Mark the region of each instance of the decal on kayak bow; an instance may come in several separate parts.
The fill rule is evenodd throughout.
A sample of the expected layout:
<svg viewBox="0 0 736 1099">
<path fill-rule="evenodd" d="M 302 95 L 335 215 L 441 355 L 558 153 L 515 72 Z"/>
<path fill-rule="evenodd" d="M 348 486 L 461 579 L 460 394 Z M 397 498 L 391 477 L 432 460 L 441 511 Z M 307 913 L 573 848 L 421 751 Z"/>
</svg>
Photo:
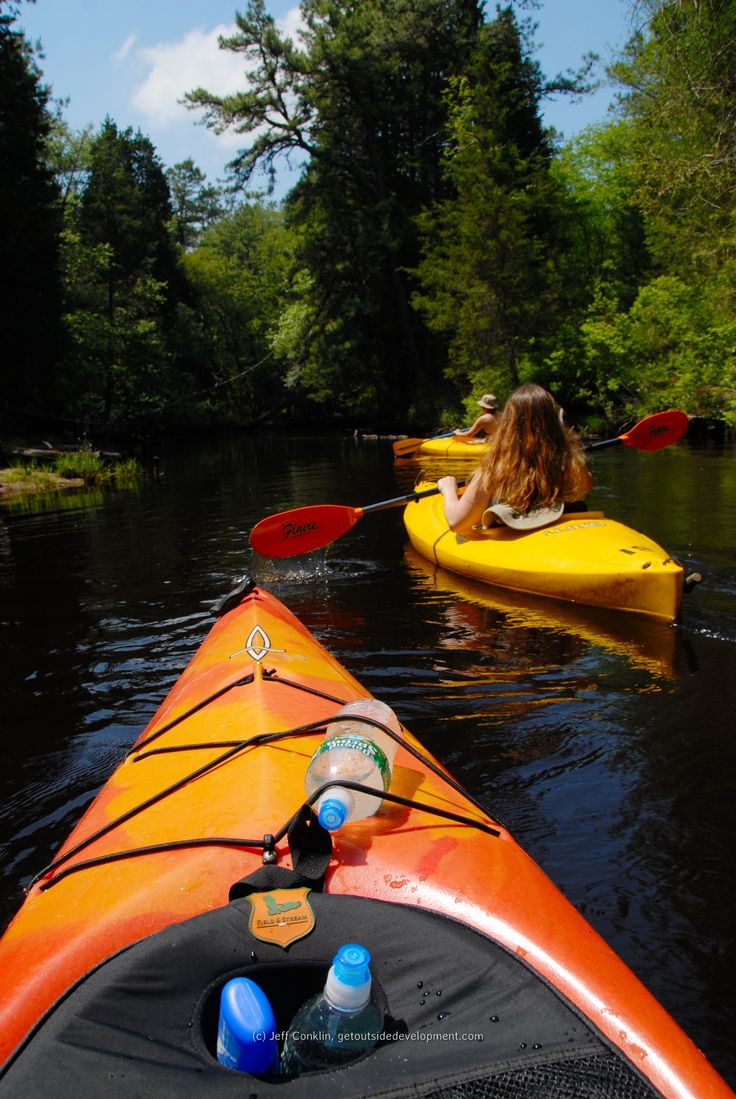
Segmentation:
<svg viewBox="0 0 736 1099">
<path fill-rule="evenodd" d="M 286 650 L 273 648 L 271 641 L 267 634 L 262 627 L 255 625 L 251 631 L 243 648 L 230 655 L 229 659 L 232 659 L 246 652 L 256 663 L 260 663 L 268 653 L 279 653 L 284 654 Z"/>
</svg>

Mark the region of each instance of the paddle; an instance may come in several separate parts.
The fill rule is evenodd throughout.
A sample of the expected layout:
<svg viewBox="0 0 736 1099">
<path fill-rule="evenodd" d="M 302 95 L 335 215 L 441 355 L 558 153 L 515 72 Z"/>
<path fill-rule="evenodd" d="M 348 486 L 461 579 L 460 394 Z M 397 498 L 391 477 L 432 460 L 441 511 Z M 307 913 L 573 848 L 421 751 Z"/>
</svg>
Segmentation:
<svg viewBox="0 0 736 1099">
<path fill-rule="evenodd" d="M 250 541 L 254 550 L 263 556 L 276 557 L 290 557 L 307 553 L 327 545 L 349 531 L 363 515 L 399 506 L 436 494 L 440 491 L 435 487 L 362 507 L 322 504 L 297 508 L 271 515 L 258 522 L 250 532 Z M 661 449 L 677 441 L 688 428 L 688 416 L 679 410 L 670 410 L 645 417 L 627 432 L 615 438 L 585 445 L 586 452 L 618 445 L 626 445 L 645 452 Z"/>
<path fill-rule="evenodd" d="M 392 444 L 393 452 L 396 457 L 400 457 L 417 449 L 419 445 L 431 439 L 441 439 L 454 435 L 454 428 L 453 430 L 440 434 L 425 438 L 409 438 L 397 441 Z"/>
<path fill-rule="evenodd" d="M 251 546 L 261 555 L 273 557 L 290 557 L 313 551 L 334 541 L 351 529 L 360 518 L 369 513 L 394 507 L 437 494 L 439 489 L 433 488 L 362 507 L 325 504 L 302 507 L 268 516 L 256 524 L 250 534 Z"/>
<path fill-rule="evenodd" d="M 628 431 L 612 439 L 587 444 L 583 447 L 588 452 L 623 444 L 644 452 L 650 452 L 665 448 L 679 440 L 686 432 L 689 422 L 687 414 L 679 410 L 669 410 L 647 416 Z"/>
</svg>

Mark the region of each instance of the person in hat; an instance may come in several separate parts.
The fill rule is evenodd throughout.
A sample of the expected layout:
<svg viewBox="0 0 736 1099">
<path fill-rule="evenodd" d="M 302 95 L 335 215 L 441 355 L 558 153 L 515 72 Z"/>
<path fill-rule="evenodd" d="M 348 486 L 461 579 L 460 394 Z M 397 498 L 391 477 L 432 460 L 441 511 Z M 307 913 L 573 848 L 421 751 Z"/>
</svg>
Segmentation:
<svg viewBox="0 0 736 1099">
<path fill-rule="evenodd" d="M 483 412 L 470 427 L 462 429 L 456 429 L 453 437 L 467 441 L 475 438 L 479 442 L 485 442 L 495 429 L 498 417 L 498 406 L 496 397 L 492 394 L 486 394 L 477 402 Z"/>
<path fill-rule="evenodd" d="M 456 477 L 447 475 L 438 480 L 437 486 L 442 496 L 447 521 L 452 530 L 469 530 L 476 526 L 488 526 L 500 522 L 517 529 L 532 529 L 553 521 L 561 515 L 566 504 L 581 501 L 592 487 L 592 480 L 578 435 L 565 424 L 562 409 L 548 391 L 535 384 L 525 384 L 518 388 L 507 400 L 479 466 L 470 479 L 462 495 L 458 494 Z"/>
</svg>

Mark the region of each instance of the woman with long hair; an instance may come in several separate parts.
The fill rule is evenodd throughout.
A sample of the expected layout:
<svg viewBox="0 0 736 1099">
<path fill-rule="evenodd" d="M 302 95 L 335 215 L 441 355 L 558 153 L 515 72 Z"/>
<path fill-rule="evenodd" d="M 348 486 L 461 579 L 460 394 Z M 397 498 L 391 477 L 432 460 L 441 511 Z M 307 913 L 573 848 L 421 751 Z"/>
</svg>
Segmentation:
<svg viewBox="0 0 736 1099">
<path fill-rule="evenodd" d="M 521 521 L 512 525 L 525 526 L 543 525 L 533 519 L 540 509 L 560 509 L 566 503 L 581 500 L 593 485 L 584 453 L 577 434 L 564 423 L 562 410 L 548 391 L 535 384 L 526 384 L 516 389 L 506 402 L 479 468 L 475 471 L 462 495 L 458 494 L 456 477 L 447 476 L 438 480 L 438 488 L 443 497 L 445 515 L 452 530 L 467 530 L 482 523 L 484 514 L 492 505 L 503 505 Z"/>
</svg>

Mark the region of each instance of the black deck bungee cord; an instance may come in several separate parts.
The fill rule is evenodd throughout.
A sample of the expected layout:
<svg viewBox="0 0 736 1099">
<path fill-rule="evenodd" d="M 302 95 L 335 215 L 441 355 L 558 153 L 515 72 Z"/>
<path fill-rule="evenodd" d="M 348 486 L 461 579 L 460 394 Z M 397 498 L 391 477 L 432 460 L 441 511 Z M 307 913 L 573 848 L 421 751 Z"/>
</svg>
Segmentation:
<svg viewBox="0 0 736 1099">
<path fill-rule="evenodd" d="M 255 678 L 254 673 L 249 673 L 220 688 L 216 691 L 151 733 L 145 740 L 132 746 L 126 757 L 138 753 L 143 748 L 212 702 L 216 700 L 235 687 L 247 685 L 253 682 Z M 341 699 L 303 684 L 291 681 L 279 680 L 283 682 L 288 682 L 290 686 L 337 703 L 344 702 Z M 275 670 L 269 671 L 263 669 L 264 680 L 274 679 L 278 678 L 278 674 Z"/>
<path fill-rule="evenodd" d="M 288 832 L 294 818 L 300 811 L 301 807 L 280 829 L 269 835 L 269 843 L 265 840 L 225 837 L 199 837 L 187 840 L 172 841 L 110 853 L 65 867 L 51 880 L 41 883 L 40 890 L 46 891 L 65 878 L 78 871 L 148 854 L 161 853 L 176 850 L 210 846 L 264 849 L 272 849 Z M 472 827 L 493 837 L 500 837 L 498 829 L 472 818 L 394 794 L 383 792 L 382 799 L 463 825 Z M 324 784 L 316 790 L 304 804 L 311 806 L 328 790 L 336 786 L 376 796 L 376 788 L 349 780 L 334 779 Z"/>
<path fill-rule="evenodd" d="M 128 752 L 126 758 L 140 750 L 140 749 L 178 725 L 184 720 L 198 712 L 203 708 L 237 686 L 243 686 L 254 681 L 254 673 L 249 673 L 220 688 L 209 696 L 194 705 L 153 732 L 143 741 L 139 744 L 134 744 Z"/>
<path fill-rule="evenodd" d="M 154 749 L 139 755 L 141 749 L 236 686 L 244 686 L 255 682 L 255 675 L 251 673 L 224 686 L 160 728 L 128 752 L 125 759 L 137 754 L 136 763 L 154 755 L 172 752 L 220 748 L 226 749 L 221 755 L 122 814 L 55 859 L 31 879 L 28 890 L 43 877 L 52 873 L 72 857 L 135 816 L 230 760 L 249 747 L 255 747 L 290 737 L 306 735 L 323 730 L 327 725 L 344 720 L 344 715 L 335 714 L 285 731 L 257 735 L 246 740 L 201 743 Z M 76 871 L 150 853 L 202 846 L 229 846 L 265 848 L 264 840 L 206 837 L 198 837 L 110 853 L 66 867 L 52 879 L 41 884 L 40 889 L 44 891 Z M 362 715 L 353 715 L 351 719 L 381 729 L 429 770 L 486 816 L 491 816 L 485 808 L 459 783 L 398 734 L 376 719 Z M 473 827 L 490 835 L 499 836 L 498 830 L 479 821 L 385 791 L 381 797 L 386 800 Z M 347 701 L 294 681 L 281 678 L 275 670 L 263 670 L 263 682 L 272 682 L 310 693 L 342 705 Z M 332 780 L 319 788 L 306 802 L 310 807 L 327 789 L 337 786 L 375 794 L 375 789 L 347 780 Z M 270 848 L 281 840 L 288 830 L 293 815 L 283 827 L 271 836 Z M 506 827 L 496 817 L 490 818 L 501 827 Z"/>
</svg>

